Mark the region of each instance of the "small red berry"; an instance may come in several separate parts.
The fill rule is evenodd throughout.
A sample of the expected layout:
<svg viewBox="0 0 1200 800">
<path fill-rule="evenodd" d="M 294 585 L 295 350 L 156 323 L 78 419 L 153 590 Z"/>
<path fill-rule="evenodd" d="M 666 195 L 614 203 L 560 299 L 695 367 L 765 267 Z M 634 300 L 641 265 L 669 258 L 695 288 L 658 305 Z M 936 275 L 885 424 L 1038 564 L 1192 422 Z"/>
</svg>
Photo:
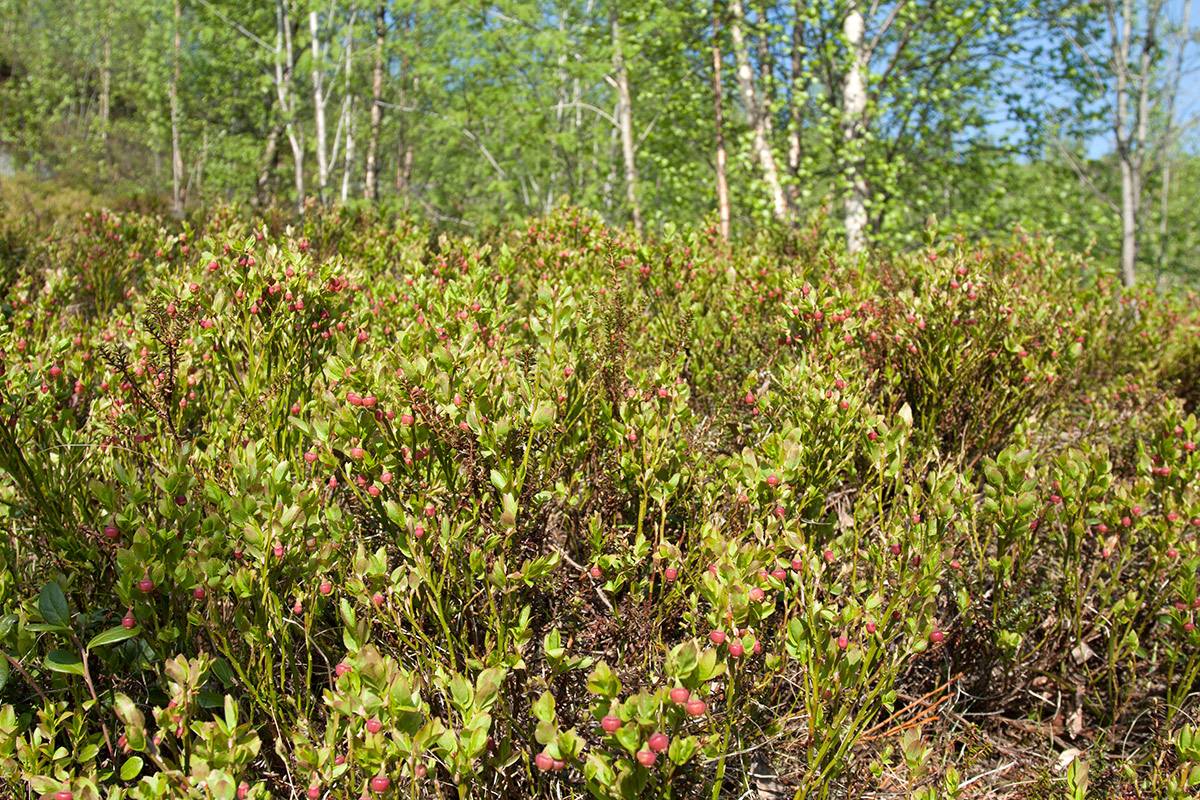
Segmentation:
<svg viewBox="0 0 1200 800">
<path fill-rule="evenodd" d="M 141 592 L 148 594 L 154 591 L 155 585 L 153 580 L 147 575 L 147 576 L 138 581 L 138 587 Z"/>
<path fill-rule="evenodd" d="M 319 800 L 321 793 L 320 785 L 314 784 L 307 788 L 307 797 L 311 800 Z"/>
<path fill-rule="evenodd" d="M 711 632 L 710 631 L 709 638 L 713 644 L 718 645 L 722 644 L 726 640 L 726 635 L 724 631 L 718 629 Z"/>
<path fill-rule="evenodd" d="M 373 718 L 367 721 L 366 726 L 367 730 L 371 733 L 378 733 L 382 730 L 383 726 L 382 722 L 378 718 Z"/>
<path fill-rule="evenodd" d="M 668 749 L 670 741 L 666 735 L 660 732 L 656 732 L 650 736 L 647 743 L 650 749 L 658 753 L 662 753 Z"/>
<path fill-rule="evenodd" d="M 136 620 L 131 613 L 127 613 L 122 619 L 121 623 L 124 628 L 128 629 L 132 629 L 136 624 Z"/>
<path fill-rule="evenodd" d="M 686 711 L 690 716 L 697 717 L 704 715 L 706 711 L 706 705 L 704 701 L 697 699 L 692 699 L 685 706 Z"/>
<path fill-rule="evenodd" d="M 682 705 L 686 704 L 690 696 L 689 690 L 684 687 L 676 687 L 670 691 L 670 697 L 671 701 L 678 705 Z"/>
<path fill-rule="evenodd" d="M 735 658 L 740 658 L 744 653 L 744 646 L 740 640 L 734 639 L 729 644 L 729 655 Z"/>
<path fill-rule="evenodd" d="M 202 586 L 196 586 L 193 591 L 193 598 L 198 601 L 204 600 L 206 596 L 206 589 Z"/>
<path fill-rule="evenodd" d="M 373 777 L 370 783 L 372 791 L 379 793 L 386 792 L 390 786 L 390 779 L 386 776 L 382 775 L 378 775 Z"/>
<path fill-rule="evenodd" d="M 934 644 L 939 643 L 943 641 L 944 637 L 944 633 L 939 629 L 934 629 L 930 634 L 929 638 Z"/>
<path fill-rule="evenodd" d="M 603 574 L 602 569 L 598 566 L 593 566 L 589 571 L 590 576 L 594 579 L 600 579 Z"/>
<path fill-rule="evenodd" d="M 621 726 L 622 722 L 619 717 L 612 715 L 607 715 L 601 719 L 601 728 L 607 733 L 615 733 Z"/>
<path fill-rule="evenodd" d="M 649 767 L 653 766 L 657 759 L 657 754 L 650 750 L 645 749 L 638 751 L 637 756 L 638 763 L 645 767 Z"/>
<path fill-rule="evenodd" d="M 554 760 L 548 753 L 543 752 L 537 754 L 535 757 L 535 763 L 539 770 L 547 771 L 553 769 L 554 764 Z"/>
<path fill-rule="evenodd" d="M 678 572 L 676 568 L 672 567 L 667 567 L 664 571 L 664 576 L 665 580 L 672 582 L 676 580 L 678 576 Z"/>
<path fill-rule="evenodd" d="M 319 586 L 319 591 L 322 595 L 327 596 L 331 594 L 332 590 L 332 584 L 328 581 L 323 581 Z"/>
</svg>

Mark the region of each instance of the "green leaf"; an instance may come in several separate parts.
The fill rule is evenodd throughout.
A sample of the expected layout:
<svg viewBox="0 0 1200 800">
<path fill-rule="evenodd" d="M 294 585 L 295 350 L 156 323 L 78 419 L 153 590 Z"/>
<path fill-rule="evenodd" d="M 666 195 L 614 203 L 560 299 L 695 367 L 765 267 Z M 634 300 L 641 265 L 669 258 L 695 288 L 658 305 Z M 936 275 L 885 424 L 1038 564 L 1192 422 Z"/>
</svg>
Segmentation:
<svg viewBox="0 0 1200 800">
<path fill-rule="evenodd" d="M 78 655 L 64 650 L 52 650 L 45 658 L 45 666 L 52 671 L 82 676 L 84 672 L 83 663 Z"/>
<path fill-rule="evenodd" d="M 668 756 L 672 762 L 681 765 L 687 762 L 694 756 L 698 749 L 698 742 L 695 736 L 690 736 L 686 737 L 678 736 L 671 741 L 668 752 Z"/>
<path fill-rule="evenodd" d="M 533 705 L 532 709 L 533 713 L 536 718 L 545 722 L 549 722 L 555 720 L 555 704 L 553 696 L 550 692 L 543 692 L 539 698 Z"/>
<path fill-rule="evenodd" d="M 585 777 L 591 782 L 605 788 L 612 786 L 616 779 L 616 774 L 606 759 L 594 752 L 589 754 L 584 767 Z"/>
<path fill-rule="evenodd" d="M 68 629 L 70 625 L 70 609 L 62 589 L 57 582 L 51 581 L 43 589 L 39 597 L 38 605 L 39 611 L 46 622 L 59 627 L 62 631 Z"/>
<path fill-rule="evenodd" d="M 554 722 L 546 720 L 540 720 L 535 729 L 535 738 L 538 743 L 544 745 L 556 740 L 558 736 L 558 731 L 557 726 Z"/>
<path fill-rule="evenodd" d="M 616 697 L 620 693 L 621 685 L 619 681 L 605 662 L 600 661 L 588 678 L 587 690 L 591 693 L 610 698 Z"/>
<path fill-rule="evenodd" d="M 90 640 L 87 646 L 89 651 L 99 647 L 115 644 L 129 639 L 139 635 L 141 631 L 140 626 L 135 625 L 133 628 L 126 628 L 122 626 L 116 626 L 105 631 L 97 635 Z"/>
<path fill-rule="evenodd" d="M 143 767 L 143 759 L 139 756 L 131 756 L 123 765 L 120 773 L 122 781 L 130 781 L 137 777 L 141 774 Z"/>
<path fill-rule="evenodd" d="M 699 650 L 694 640 L 690 640 L 676 646 L 671 653 L 667 665 L 668 674 L 672 675 L 681 681 L 686 681 L 696 669 L 699 656 Z"/>
<path fill-rule="evenodd" d="M 229 687 L 235 682 L 235 676 L 233 670 L 227 661 L 223 658 L 218 657 L 213 661 L 212 671 L 225 687 Z"/>
<path fill-rule="evenodd" d="M 634 756 L 642 744 L 642 733 L 638 725 L 634 724 L 624 724 L 613 735 L 623 748 L 627 751 L 630 756 Z"/>
<path fill-rule="evenodd" d="M 506 670 L 500 666 L 483 670 L 477 678 L 475 694 L 475 709 L 483 711 L 489 710 L 497 698 L 501 684 L 505 678 Z"/>
<path fill-rule="evenodd" d="M 550 427 L 553 423 L 556 416 L 556 410 L 554 406 L 550 404 L 543 404 L 537 408 L 532 417 L 532 423 L 535 431 L 541 431 Z"/>
</svg>

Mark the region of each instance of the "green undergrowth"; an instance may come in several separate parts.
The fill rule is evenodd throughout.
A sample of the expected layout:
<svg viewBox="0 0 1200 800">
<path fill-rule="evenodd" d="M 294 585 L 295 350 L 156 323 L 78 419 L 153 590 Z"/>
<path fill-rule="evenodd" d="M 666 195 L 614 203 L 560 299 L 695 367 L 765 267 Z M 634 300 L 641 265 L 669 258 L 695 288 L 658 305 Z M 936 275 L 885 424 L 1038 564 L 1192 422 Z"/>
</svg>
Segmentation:
<svg viewBox="0 0 1200 800">
<path fill-rule="evenodd" d="M 969 245 L 929 230 L 921 250 L 849 258 L 815 229 L 728 249 L 708 230 L 672 230 L 642 242 L 574 208 L 472 238 L 435 235 L 411 220 L 319 208 L 292 222 L 217 207 L 189 224 L 133 212 L 3 220 L 0 254 L 0 781 L 13 796 L 94 798 L 738 797 L 766 783 L 795 798 L 855 797 L 884 790 L 930 800 L 1012 785 L 1027 797 L 1188 797 L 1200 781 L 1198 584 L 1197 397 L 1200 321 L 1195 298 L 1125 290 L 1079 255 L 1017 232 L 1010 241 Z"/>
</svg>

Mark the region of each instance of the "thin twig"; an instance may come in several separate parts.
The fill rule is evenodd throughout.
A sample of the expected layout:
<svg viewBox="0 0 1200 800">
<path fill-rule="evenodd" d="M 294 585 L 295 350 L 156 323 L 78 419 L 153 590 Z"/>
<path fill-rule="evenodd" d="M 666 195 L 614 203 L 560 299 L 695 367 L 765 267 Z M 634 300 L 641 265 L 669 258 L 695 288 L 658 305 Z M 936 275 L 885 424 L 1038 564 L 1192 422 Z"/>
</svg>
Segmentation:
<svg viewBox="0 0 1200 800">
<path fill-rule="evenodd" d="M 20 663 L 11 656 L 4 652 L 0 651 L 0 655 L 3 655 L 9 662 L 25 679 L 34 689 L 39 696 L 45 703 L 49 703 L 50 699 L 42 689 L 32 678 Z"/>
<path fill-rule="evenodd" d="M 556 552 L 569 564 L 582 572 L 588 577 L 600 599 L 610 612 L 615 612 L 614 608 L 599 584 L 592 578 L 587 570 L 568 556 L 561 548 L 555 548 Z"/>
</svg>

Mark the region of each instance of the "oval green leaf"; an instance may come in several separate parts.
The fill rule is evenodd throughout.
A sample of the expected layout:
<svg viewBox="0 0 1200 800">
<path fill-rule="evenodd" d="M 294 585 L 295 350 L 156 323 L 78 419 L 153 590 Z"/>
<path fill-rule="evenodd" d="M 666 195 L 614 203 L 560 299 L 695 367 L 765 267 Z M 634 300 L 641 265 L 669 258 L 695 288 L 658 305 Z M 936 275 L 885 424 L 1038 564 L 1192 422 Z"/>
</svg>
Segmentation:
<svg viewBox="0 0 1200 800">
<path fill-rule="evenodd" d="M 99 634 L 92 638 L 87 647 L 89 651 L 99 647 L 118 643 L 134 637 L 140 634 L 140 626 L 135 626 L 132 628 L 126 628 L 122 626 L 117 626 L 109 629 Z"/>
<path fill-rule="evenodd" d="M 79 656 L 71 652 L 62 650 L 52 650 L 45 658 L 45 666 L 52 671 L 82 676 L 84 672 L 84 666 Z"/>
</svg>

